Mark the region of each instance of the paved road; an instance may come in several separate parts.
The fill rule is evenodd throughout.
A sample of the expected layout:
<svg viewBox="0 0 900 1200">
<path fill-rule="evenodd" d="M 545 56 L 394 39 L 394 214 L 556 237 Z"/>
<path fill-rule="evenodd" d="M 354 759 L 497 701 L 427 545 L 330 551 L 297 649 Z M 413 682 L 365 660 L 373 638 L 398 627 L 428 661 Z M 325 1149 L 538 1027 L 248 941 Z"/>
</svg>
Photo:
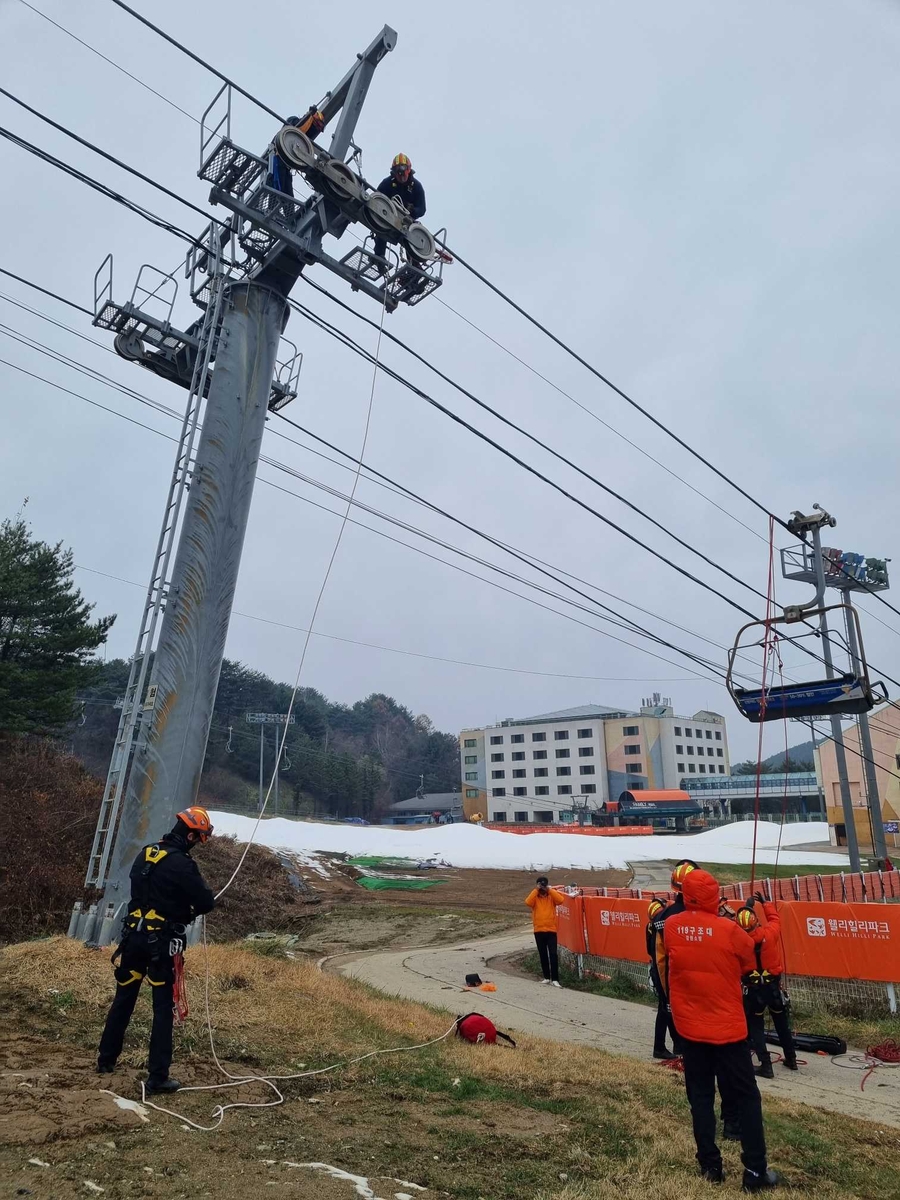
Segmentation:
<svg viewBox="0 0 900 1200">
<path fill-rule="evenodd" d="M 650 1007 L 567 989 L 559 990 L 504 971 L 499 962 L 487 968 L 487 961 L 533 947 L 531 931 L 438 948 L 373 953 L 360 957 L 343 956 L 331 964 L 332 969 L 365 982 L 386 993 L 435 1005 L 458 1015 L 476 1009 L 491 1018 L 499 1028 L 569 1042 L 579 1043 L 649 1061 L 655 1011 Z M 764 1096 L 769 1093 L 825 1109 L 900 1128 L 900 1069 L 882 1068 L 869 1078 L 864 1092 L 859 1092 L 862 1073 L 834 1065 L 829 1058 L 812 1055 L 799 1073 L 790 1073 L 777 1065 L 775 1081 L 760 1081 Z M 497 993 L 468 992 L 464 988 L 465 974 L 474 972 L 497 984 Z"/>
</svg>

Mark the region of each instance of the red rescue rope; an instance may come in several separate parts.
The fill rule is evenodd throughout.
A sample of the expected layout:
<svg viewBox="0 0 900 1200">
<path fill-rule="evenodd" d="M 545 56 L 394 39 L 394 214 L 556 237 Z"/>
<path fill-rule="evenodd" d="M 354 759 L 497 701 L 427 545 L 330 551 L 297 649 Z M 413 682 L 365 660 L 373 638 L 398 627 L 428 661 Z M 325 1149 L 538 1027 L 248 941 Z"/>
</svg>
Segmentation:
<svg viewBox="0 0 900 1200">
<path fill-rule="evenodd" d="M 189 1014 L 188 998 L 184 976 L 184 962 L 183 953 L 178 953 L 173 956 L 173 1014 L 176 1024 L 182 1024 Z"/>
<path fill-rule="evenodd" d="M 755 881 L 758 827 L 759 817 L 762 767 L 763 735 L 767 698 L 766 692 L 769 668 L 769 658 L 774 646 L 774 635 L 771 627 L 767 623 L 763 643 L 762 686 L 760 701 L 760 714 L 754 808 L 754 820 L 751 865 L 750 889 L 752 893 Z M 774 518 L 769 517 L 769 556 L 765 621 L 770 621 L 774 615 Z"/>
</svg>

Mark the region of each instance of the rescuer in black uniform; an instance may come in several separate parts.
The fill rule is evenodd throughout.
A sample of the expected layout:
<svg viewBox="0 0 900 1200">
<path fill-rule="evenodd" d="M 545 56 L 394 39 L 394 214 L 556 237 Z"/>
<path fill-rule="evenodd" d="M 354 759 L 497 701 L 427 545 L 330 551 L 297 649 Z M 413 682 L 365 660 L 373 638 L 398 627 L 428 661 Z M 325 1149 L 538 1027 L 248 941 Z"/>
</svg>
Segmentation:
<svg viewBox="0 0 900 1200">
<path fill-rule="evenodd" d="M 190 856 L 193 847 L 206 842 L 214 831 L 207 810 L 195 805 L 179 813 L 174 828 L 157 843 L 143 847 L 130 871 L 131 897 L 123 926 L 121 943 L 113 956 L 117 988 L 99 1045 L 97 1072 L 102 1074 L 113 1073 L 144 977 L 151 986 L 153 1009 L 146 1087 L 148 1094 L 178 1091 L 179 1081 L 168 1078 L 172 1055 L 174 966 L 172 941 L 180 938 L 182 947 L 186 928 L 196 917 L 212 910 L 216 901 Z"/>
<path fill-rule="evenodd" d="M 415 176 L 410 159 L 403 153 L 396 155 L 392 163 L 390 175 L 379 184 L 378 191 L 390 199 L 399 198 L 413 221 L 419 221 L 426 213 L 426 200 L 424 188 Z M 374 255 L 383 259 L 386 249 L 386 238 L 376 237 L 374 241 Z"/>
</svg>

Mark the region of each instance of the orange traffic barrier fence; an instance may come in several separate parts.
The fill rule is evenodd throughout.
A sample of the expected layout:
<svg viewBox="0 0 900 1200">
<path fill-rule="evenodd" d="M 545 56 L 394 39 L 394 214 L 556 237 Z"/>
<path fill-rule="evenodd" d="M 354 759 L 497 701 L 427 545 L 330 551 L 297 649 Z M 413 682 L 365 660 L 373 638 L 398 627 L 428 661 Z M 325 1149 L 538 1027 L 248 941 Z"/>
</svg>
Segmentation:
<svg viewBox="0 0 900 1200">
<path fill-rule="evenodd" d="M 652 826 L 618 827 L 583 826 L 551 824 L 544 825 L 536 824 L 516 824 L 490 823 L 484 827 L 494 830 L 511 833 L 522 834 L 549 833 L 566 833 L 582 835 L 605 836 L 627 836 L 650 835 L 654 832 Z"/>
<path fill-rule="evenodd" d="M 778 903 L 785 964 L 789 975 L 893 983 L 900 982 L 900 907 L 891 904 L 827 903 L 788 900 Z M 647 962 L 645 932 L 649 894 L 645 899 L 580 894 L 569 896 L 565 905 L 558 908 L 559 944 L 574 953 L 635 962 Z"/>
</svg>

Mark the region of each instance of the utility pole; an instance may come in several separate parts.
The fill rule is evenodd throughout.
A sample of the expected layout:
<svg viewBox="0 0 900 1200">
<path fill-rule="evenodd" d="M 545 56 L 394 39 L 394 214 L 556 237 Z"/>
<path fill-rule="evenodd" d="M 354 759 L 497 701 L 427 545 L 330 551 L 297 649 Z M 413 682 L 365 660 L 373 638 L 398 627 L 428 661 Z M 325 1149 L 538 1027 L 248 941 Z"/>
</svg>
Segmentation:
<svg viewBox="0 0 900 1200">
<path fill-rule="evenodd" d="M 273 725 L 275 733 L 275 763 L 279 765 L 280 757 L 279 729 L 284 728 L 286 737 L 286 724 L 296 724 L 296 719 L 293 713 L 288 717 L 284 714 L 265 712 L 249 712 L 245 714 L 246 723 L 259 725 L 260 733 L 259 760 L 258 811 L 262 812 L 265 801 L 265 775 L 264 768 L 265 746 L 265 730 L 267 725 Z M 275 799 L 274 811 L 278 813 L 278 775 L 277 770 L 274 774 L 273 790 Z"/>
<path fill-rule="evenodd" d="M 842 591 L 849 666 L 855 679 L 867 682 L 868 677 L 860 642 L 856 615 L 846 594 L 856 590 L 879 591 L 888 589 L 887 560 L 865 559 L 862 555 L 821 547 L 822 526 L 835 527 L 836 519 L 815 504 L 810 517 L 796 511 L 788 525 L 804 539 L 800 547 L 784 549 L 781 553 L 783 574 L 787 578 L 804 580 L 816 585 L 814 600 L 795 609 L 798 616 L 806 611 L 814 612 L 825 607 L 826 588 L 833 587 Z M 866 781 L 866 792 L 873 830 L 873 854 L 882 861 L 887 855 L 886 845 L 867 713 L 863 711 L 857 714 L 861 754 Z M 862 869 L 840 716 L 831 716 L 830 722 L 837 766 L 849 857 L 854 871 Z M 827 678 L 835 678 L 832 643 L 825 610 L 818 615 Z"/>
<path fill-rule="evenodd" d="M 72 919 L 72 934 L 88 941 L 108 942 L 127 899 L 129 868 L 140 847 L 169 828 L 177 811 L 195 802 L 207 743 L 266 419 L 296 396 L 301 354 L 283 337 L 291 289 L 305 268 L 322 266 L 392 312 L 400 303 L 416 304 L 439 287 L 445 256 L 432 233 L 367 184 L 359 172 L 360 153 L 352 137 L 377 64 L 394 48 L 398 35 L 386 26 L 317 107 L 325 127 L 337 120 L 329 151 L 319 147 L 295 126 L 285 126 L 262 156 L 242 148 L 232 138 L 232 88 L 224 84 L 200 120 L 200 177 L 211 184 L 210 202 L 231 211 L 228 222 L 212 221 L 188 252 L 183 273 L 202 316 L 182 330 L 172 323 L 178 287 L 174 274 L 143 266 L 127 303 L 113 300 L 113 256 L 107 256 L 94 278 L 94 325 L 114 332 L 117 353 L 189 392 L 152 573 L 85 880 L 86 887 L 105 888 L 103 902 Z M 322 248 L 325 235 L 337 239 L 357 220 L 395 248 L 376 258 L 371 236 L 338 261 Z M 301 201 L 267 183 L 272 149 L 309 183 L 314 195 Z M 265 735 L 261 727 L 261 773 Z"/>
</svg>

